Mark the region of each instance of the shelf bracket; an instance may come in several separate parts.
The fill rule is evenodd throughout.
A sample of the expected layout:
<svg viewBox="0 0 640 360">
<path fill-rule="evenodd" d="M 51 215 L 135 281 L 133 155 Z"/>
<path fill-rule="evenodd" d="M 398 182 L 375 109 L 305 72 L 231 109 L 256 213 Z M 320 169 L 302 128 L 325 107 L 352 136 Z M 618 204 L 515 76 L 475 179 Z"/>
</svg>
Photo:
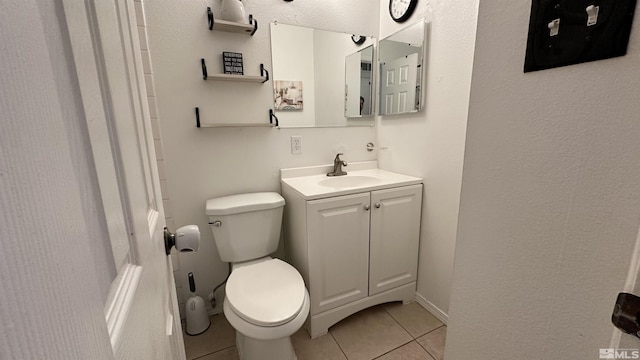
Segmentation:
<svg viewBox="0 0 640 360">
<path fill-rule="evenodd" d="M 270 118 L 269 120 L 270 124 L 274 125 L 275 127 L 279 127 L 279 122 L 278 118 L 274 113 L 273 109 L 269 109 L 269 114 Z M 274 122 L 274 118 L 275 120 L 275 125 Z"/>
<path fill-rule="evenodd" d="M 208 76 L 207 68 L 206 66 L 205 59 L 203 58 L 201 58 L 201 64 L 203 79 L 206 80 L 207 80 Z"/>
<path fill-rule="evenodd" d="M 196 127 L 199 128 L 201 127 L 199 111 L 199 108 L 197 107 L 195 107 L 196 124 Z"/>
<path fill-rule="evenodd" d="M 258 29 L 258 23 L 256 19 L 254 19 L 252 14 L 250 14 L 249 17 L 249 23 L 250 25 L 254 25 L 254 28 L 250 35 L 253 36 L 256 32 Z"/>
<path fill-rule="evenodd" d="M 214 21 L 214 17 L 213 13 L 211 9 L 211 7 L 207 7 L 207 14 L 208 18 L 209 30 L 213 31 Z"/>
<path fill-rule="evenodd" d="M 260 75 L 263 77 L 265 77 L 265 73 L 266 73 L 266 77 L 264 81 L 261 82 L 264 83 L 268 81 L 269 81 L 269 71 L 264 68 L 264 64 L 261 63 L 260 66 Z"/>
</svg>

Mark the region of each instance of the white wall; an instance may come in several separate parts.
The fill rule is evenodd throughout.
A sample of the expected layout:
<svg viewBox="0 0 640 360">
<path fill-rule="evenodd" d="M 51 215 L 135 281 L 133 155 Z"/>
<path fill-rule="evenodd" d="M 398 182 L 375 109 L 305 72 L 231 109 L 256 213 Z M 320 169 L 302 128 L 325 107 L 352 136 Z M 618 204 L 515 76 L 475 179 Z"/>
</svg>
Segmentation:
<svg viewBox="0 0 640 360">
<path fill-rule="evenodd" d="M 449 299 L 452 275 L 466 125 L 477 12 L 477 0 L 436 1 L 419 1 L 415 14 L 403 25 L 396 25 L 388 14 L 388 0 L 380 0 L 380 38 L 386 37 L 405 26 L 413 24 L 424 16 L 430 23 L 430 34 L 427 40 L 426 96 L 425 111 L 415 114 L 379 117 L 376 123 L 379 147 L 379 164 L 383 169 L 424 177 L 424 185 L 418 281 L 418 300 L 446 320 L 449 306 Z"/>
<path fill-rule="evenodd" d="M 100 199 L 89 143 L 62 6 L 59 2 L 25 0 L 4 2 L 0 14 L 0 34 L 2 45 L 0 53 L 0 116 L 2 129 L 0 133 L 0 235 L 2 246 L 0 271 L 0 359 L 113 359 L 103 308 L 106 296 L 115 271 Z"/>
<path fill-rule="evenodd" d="M 194 107 L 199 105 L 203 122 L 268 122 L 268 109 L 272 108 L 272 84 L 217 83 L 201 79 L 199 60 L 205 56 L 210 73 L 220 68 L 221 52 L 227 50 L 243 52 L 246 74 L 257 74 L 260 62 L 271 70 L 269 25 L 272 21 L 351 33 L 378 34 L 378 7 L 371 7 L 368 0 L 349 1 L 335 0 L 318 2 L 296 1 L 290 3 L 279 0 L 243 0 L 246 9 L 258 19 L 260 28 L 254 37 L 237 34 L 210 32 L 207 27 L 206 8 L 213 2 L 201 0 L 185 2 L 162 0 L 144 2 L 164 152 L 158 157 L 164 159 L 167 178 L 166 191 L 171 195 L 171 204 L 164 207 L 168 217 L 173 215 L 176 226 L 193 223 L 201 226 L 202 244 L 199 252 L 191 254 L 180 254 L 180 269 L 182 276 L 176 274 L 178 283 L 188 293 L 187 273 L 193 270 L 198 287 L 198 294 L 206 298 L 208 292 L 226 277 L 227 265 L 220 262 L 204 212 L 205 201 L 209 198 L 243 192 L 264 191 L 279 191 L 279 168 L 331 163 L 336 152 L 344 152 L 346 161 L 373 160 L 377 154 L 366 151 L 366 143 L 375 140 L 375 128 L 272 129 L 256 128 L 195 129 Z M 302 135 L 303 155 L 290 155 L 290 137 L 293 135 Z"/>
<path fill-rule="evenodd" d="M 597 359 L 599 348 L 608 348 L 613 329 L 610 320 L 616 296 L 623 286 L 638 228 L 640 203 L 640 120 L 640 70 L 640 28 L 638 8 L 627 56 L 623 57 L 524 74 L 523 69 L 530 10 L 530 1 L 481 1 L 471 95 L 450 321 L 447 337 L 446 359 L 450 360 L 471 359 Z"/>
</svg>

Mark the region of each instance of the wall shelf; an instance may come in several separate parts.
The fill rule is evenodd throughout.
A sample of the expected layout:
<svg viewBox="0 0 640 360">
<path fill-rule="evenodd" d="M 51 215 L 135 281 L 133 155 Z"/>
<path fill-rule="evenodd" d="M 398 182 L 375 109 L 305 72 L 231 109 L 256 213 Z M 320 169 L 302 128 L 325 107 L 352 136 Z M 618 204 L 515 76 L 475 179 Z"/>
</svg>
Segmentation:
<svg viewBox="0 0 640 360">
<path fill-rule="evenodd" d="M 213 30 L 236 33 L 242 33 L 253 36 L 258 28 L 258 24 L 257 20 L 253 18 L 253 15 L 249 15 L 249 24 L 235 22 L 219 19 L 215 19 L 212 11 L 210 7 L 207 7 L 207 14 L 208 18 L 209 30 Z"/>
<path fill-rule="evenodd" d="M 200 118 L 200 112 L 198 107 L 195 108 L 196 124 L 196 128 L 211 128 L 234 127 L 279 127 L 279 121 L 277 117 L 274 113 L 273 109 L 269 109 L 269 123 L 201 123 Z"/>
<path fill-rule="evenodd" d="M 246 82 L 264 83 L 268 80 L 266 77 L 260 76 L 241 75 L 227 74 L 215 74 L 213 75 L 208 75 L 207 80 L 231 81 Z"/>
<path fill-rule="evenodd" d="M 201 65 L 202 75 L 204 80 L 232 81 L 244 82 L 261 83 L 266 83 L 269 79 L 269 72 L 265 69 L 263 64 L 260 64 L 260 75 L 258 76 L 245 75 L 231 74 L 217 74 L 209 75 L 207 71 L 206 63 L 204 58 L 201 58 Z"/>
</svg>

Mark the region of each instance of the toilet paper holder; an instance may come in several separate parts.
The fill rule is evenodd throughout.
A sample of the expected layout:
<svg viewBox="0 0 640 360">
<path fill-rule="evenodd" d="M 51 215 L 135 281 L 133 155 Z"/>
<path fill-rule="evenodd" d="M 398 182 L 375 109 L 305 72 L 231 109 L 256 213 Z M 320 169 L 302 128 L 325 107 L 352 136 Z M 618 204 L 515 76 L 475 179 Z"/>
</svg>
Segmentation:
<svg viewBox="0 0 640 360">
<path fill-rule="evenodd" d="M 200 233 L 198 225 L 187 225 L 181 227 L 176 230 L 176 233 L 171 233 L 166 226 L 164 229 L 164 239 L 166 255 L 170 255 L 171 249 L 175 246 L 179 252 L 193 252 L 199 250 L 200 238 Z"/>
</svg>

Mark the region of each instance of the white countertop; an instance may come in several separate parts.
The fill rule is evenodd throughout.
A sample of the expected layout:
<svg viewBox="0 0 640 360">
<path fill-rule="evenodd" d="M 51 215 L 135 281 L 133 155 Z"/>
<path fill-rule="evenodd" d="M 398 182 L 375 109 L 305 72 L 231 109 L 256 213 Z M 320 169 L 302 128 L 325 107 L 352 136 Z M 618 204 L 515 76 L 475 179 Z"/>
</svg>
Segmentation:
<svg viewBox="0 0 640 360">
<path fill-rule="evenodd" d="M 376 161 L 350 163 L 347 167 L 343 167 L 347 175 L 336 177 L 327 177 L 326 173 L 333 170 L 333 165 L 324 165 L 309 167 L 286 169 L 281 169 L 281 184 L 292 189 L 306 200 L 311 200 L 383 189 L 422 183 L 422 178 L 415 177 L 378 169 Z M 348 178 L 353 178 L 357 184 L 359 178 L 366 180 L 363 184 L 351 185 Z M 331 186 L 321 184 L 336 179 L 338 186 Z M 339 184 L 341 181 L 348 184 Z"/>
</svg>

